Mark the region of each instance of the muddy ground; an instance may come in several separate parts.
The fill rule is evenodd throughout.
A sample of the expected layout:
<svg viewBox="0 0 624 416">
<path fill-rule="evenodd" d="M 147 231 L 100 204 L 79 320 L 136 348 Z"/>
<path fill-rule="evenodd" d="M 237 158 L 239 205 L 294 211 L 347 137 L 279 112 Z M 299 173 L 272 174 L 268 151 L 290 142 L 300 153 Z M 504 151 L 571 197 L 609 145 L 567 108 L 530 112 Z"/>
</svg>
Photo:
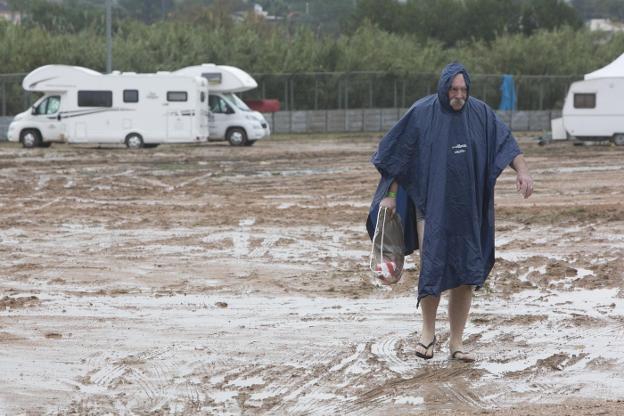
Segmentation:
<svg viewBox="0 0 624 416">
<path fill-rule="evenodd" d="M 485 288 L 477 293 L 466 332 L 466 346 L 479 357 L 473 365 L 448 360 L 448 327 L 443 297 L 434 359 L 425 363 L 414 355 L 421 319 L 416 309 L 417 255 L 408 257 L 408 269 L 401 283 L 391 288 L 378 285 L 368 273 L 369 242 L 363 226 L 378 175 L 368 161 L 379 139 L 375 135 L 278 137 L 245 149 L 218 143 L 196 146 L 166 146 L 142 150 L 55 145 L 47 149 L 25 150 L 10 144 L 0 144 L 0 369 L 0 414 L 163 415 L 217 414 L 222 415 L 404 415 L 623 415 L 624 407 L 624 148 L 604 145 L 578 147 L 566 142 L 540 147 L 526 136 L 518 135 L 536 182 L 536 195 L 525 201 L 515 191 L 513 171 L 504 171 L 497 185 L 497 263 Z"/>
</svg>

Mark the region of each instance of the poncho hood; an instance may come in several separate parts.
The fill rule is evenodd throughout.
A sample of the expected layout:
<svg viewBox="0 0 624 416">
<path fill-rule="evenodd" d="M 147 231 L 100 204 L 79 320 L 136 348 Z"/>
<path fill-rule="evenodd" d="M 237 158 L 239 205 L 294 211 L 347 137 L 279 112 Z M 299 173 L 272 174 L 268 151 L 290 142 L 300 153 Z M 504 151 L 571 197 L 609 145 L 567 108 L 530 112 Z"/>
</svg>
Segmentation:
<svg viewBox="0 0 624 416">
<path fill-rule="evenodd" d="M 463 65 L 457 62 L 454 62 L 447 65 L 441 72 L 437 87 L 437 93 L 441 106 L 446 110 L 453 112 L 460 112 L 464 110 L 465 106 L 460 110 L 456 111 L 452 109 L 448 96 L 448 92 L 451 86 L 453 80 L 456 75 L 462 74 L 468 90 L 468 98 L 470 95 L 470 90 L 471 82 L 469 74 Z"/>
</svg>

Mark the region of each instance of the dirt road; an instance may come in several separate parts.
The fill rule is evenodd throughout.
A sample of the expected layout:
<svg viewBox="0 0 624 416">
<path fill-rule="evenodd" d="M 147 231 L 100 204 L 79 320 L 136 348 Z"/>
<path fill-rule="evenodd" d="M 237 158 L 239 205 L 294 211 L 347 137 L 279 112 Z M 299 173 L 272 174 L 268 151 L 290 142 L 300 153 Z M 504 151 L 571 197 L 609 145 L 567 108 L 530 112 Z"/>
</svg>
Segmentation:
<svg viewBox="0 0 624 416">
<path fill-rule="evenodd" d="M 410 414 L 509 415 L 624 415 L 624 219 L 624 148 L 609 146 L 576 147 L 567 142 L 541 148 L 529 140 L 520 140 L 536 181 L 536 195 L 527 201 L 515 193 L 514 173 L 506 170 L 497 184 L 497 263 L 485 288 L 477 293 L 467 330 L 468 346 L 480 359 L 473 365 L 448 361 L 448 327 L 443 297 L 435 358 L 427 363 L 414 356 L 421 316 L 416 311 L 417 256 L 408 256 L 408 271 L 400 284 L 388 289 L 372 281 L 367 268 L 369 242 L 363 226 L 378 175 L 368 161 L 379 138 L 371 136 L 325 138 L 312 136 L 274 139 L 246 149 L 224 145 L 166 146 L 139 151 L 61 145 L 29 151 L 7 144 L 0 145 L 0 256 L 0 414 L 103 414 L 394 415 Z"/>
</svg>

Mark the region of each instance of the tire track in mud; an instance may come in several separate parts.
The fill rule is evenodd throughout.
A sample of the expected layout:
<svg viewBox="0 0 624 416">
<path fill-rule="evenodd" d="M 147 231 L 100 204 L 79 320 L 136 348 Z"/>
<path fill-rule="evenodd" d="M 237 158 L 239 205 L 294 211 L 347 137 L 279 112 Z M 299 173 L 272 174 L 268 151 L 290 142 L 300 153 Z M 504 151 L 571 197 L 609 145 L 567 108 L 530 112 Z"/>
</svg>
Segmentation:
<svg viewBox="0 0 624 416">
<path fill-rule="evenodd" d="M 379 410 L 379 405 L 392 407 L 397 396 L 411 396 L 423 386 L 440 385 L 435 392 L 429 394 L 441 399 L 446 399 L 474 409 L 485 409 L 493 407 L 491 402 L 481 400 L 476 393 L 466 389 L 467 384 L 462 386 L 456 382 L 480 374 L 472 367 L 453 363 L 439 362 L 420 363 L 415 359 L 413 363 L 399 359 L 397 353 L 400 337 L 394 334 L 384 337 L 380 342 L 368 342 L 357 346 L 354 353 L 341 359 L 334 359 L 335 365 L 325 367 L 325 372 L 302 385 L 281 398 L 282 404 L 270 410 L 276 412 L 284 412 L 295 415 L 304 414 L 316 415 L 335 414 L 363 414 Z M 355 367 L 357 371 L 349 371 Z M 336 381 L 342 379 L 342 384 Z"/>
<path fill-rule="evenodd" d="M 96 368 L 89 371 L 86 377 L 82 377 L 82 384 L 94 384 L 113 392 L 119 390 L 121 385 L 126 390 L 135 390 L 146 398 L 140 401 L 135 394 L 131 395 L 140 407 L 160 408 L 169 400 L 166 393 L 170 386 L 166 375 L 172 373 L 171 366 L 161 364 L 170 361 L 176 349 L 172 346 L 145 351 L 117 359 L 111 362 L 104 358 L 90 357 L 86 363 Z"/>
<path fill-rule="evenodd" d="M 342 406 L 337 407 L 336 400 L 338 395 L 334 392 L 328 394 L 328 389 L 335 388 L 334 384 L 329 380 L 343 378 L 343 384 L 350 385 L 354 377 L 349 377 L 349 371 L 354 366 L 367 361 L 370 355 L 370 343 L 362 343 L 355 346 L 352 353 L 346 357 L 342 355 L 333 357 L 327 364 L 313 366 L 305 370 L 313 377 L 303 377 L 304 382 L 298 385 L 280 398 L 280 403 L 269 410 L 273 413 L 280 414 L 335 414 L 337 409 L 342 409 Z M 324 356 L 317 354 L 310 359 L 318 362 Z M 354 374 L 362 373 L 361 369 L 355 369 Z M 324 400 L 330 397 L 331 394 L 332 401 Z"/>
<path fill-rule="evenodd" d="M 119 379 L 126 372 L 128 368 L 126 365 L 110 364 L 96 371 L 93 375 L 89 376 L 92 383 L 102 387 L 108 388 L 113 385 L 114 381 Z"/>
<path fill-rule="evenodd" d="M 467 379 L 473 380 L 481 374 L 469 365 L 465 365 L 443 361 L 430 361 L 425 363 L 415 362 L 413 367 L 408 371 L 411 375 L 391 377 L 375 380 L 379 385 L 360 392 L 354 400 L 341 409 L 346 414 L 362 414 L 369 411 L 377 411 L 381 405 L 387 405 L 391 409 L 397 397 L 408 397 L 421 394 L 428 409 L 440 404 L 452 402 L 459 403 L 465 407 L 482 410 L 493 407 L 489 400 L 483 401 L 473 392 L 466 389 L 469 385 Z"/>
<path fill-rule="evenodd" d="M 386 336 L 379 341 L 372 344 L 371 348 L 371 352 L 376 356 L 379 361 L 383 362 L 387 365 L 388 369 L 400 376 L 403 376 L 410 373 L 413 368 L 405 361 L 400 359 L 397 354 L 397 345 L 400 341 L 401 337 L 395 334 L 391 334 Z"/>
</svg>

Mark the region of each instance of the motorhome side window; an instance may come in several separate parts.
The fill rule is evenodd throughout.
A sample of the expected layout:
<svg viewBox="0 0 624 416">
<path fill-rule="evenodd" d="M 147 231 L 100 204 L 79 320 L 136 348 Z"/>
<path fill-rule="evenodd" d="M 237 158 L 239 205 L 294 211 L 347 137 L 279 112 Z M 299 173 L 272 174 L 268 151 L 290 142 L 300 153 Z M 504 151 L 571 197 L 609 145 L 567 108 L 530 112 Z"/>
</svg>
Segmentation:
<svg viewBox="0 0 624 416">
<path fill-rule="evenodd" d="M 209 103 L 210 111 L 214 113 L 226 113 L 231 112 L 228 105 L 222 97 L 214 95 L 209 95 Z"/>
<path fill-rule="evenodd" d="M 596 93 L 574 93 L 574 108 L 596 108 Z"/>
<path fill-rule="evenodd" d="M 58 110 L 60 106 L 60 96 L 50 96 L 39 104 L 35 109 L 33 114 L 40 115 L 51 114 L 55 114 Z"/>
<path fill-rule="evenodd" d="M 126 103 L 138 103 L 139 101 L 139 95 L 138 90 L 123 90 L 123 102 Z"/>
<path fill-rule="evenodd" d="M 78 107 L 112 107 L 112 91 L 78 91 Z"/>
<path fill-rule="evenodd" d="M 167 94 L 167 101 L 172 102 L 186 102 L 188 98 L 188 95 L 186 91 L 168 91 Z"/>
</svg>

